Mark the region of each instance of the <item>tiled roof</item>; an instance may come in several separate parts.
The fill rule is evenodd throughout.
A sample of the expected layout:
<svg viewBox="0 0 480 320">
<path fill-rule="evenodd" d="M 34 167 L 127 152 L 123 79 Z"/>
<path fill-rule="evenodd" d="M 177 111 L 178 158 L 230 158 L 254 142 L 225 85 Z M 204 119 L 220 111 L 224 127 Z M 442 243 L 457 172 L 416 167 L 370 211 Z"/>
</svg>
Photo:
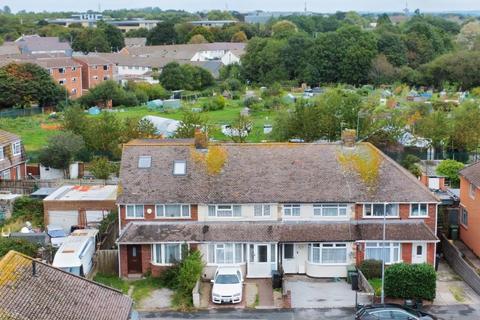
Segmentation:
<svg viewBox="0 0 480 320">
<path fill-rule="evenodd" d="M 118 240 L 119 244 L 134 244 L 164 242 L 175 242 L 182 241 L 189 242 L 242 241 L 265 242 L 269 241 L 280 242 L 311 242 L 373 240 L 382 240 L 383 225 L 381 221 L 317 222 L 270 222 L 256 221 L 254 222 L 177 222 L 173 223 L 163 222 L 130 222 L 122 232 Z M 407 241 L 412 240 L 437 241 L 437 238 L 423 222 L 415 221 L 387 221 L 386 228 L 386 239 L 394 241 Z"/>
<path fill-rule="evenodd" d="M 17 44 L 14 42 L 5 42 L 1 45 L 0 46 L 0 55 L 16 55 L 20 53 L 20 51 L 18 48 Z"/>
<path fill-rule="evenodd" d="M 378 152 L 383 159 L 378 170 L 377 188 L 373 191 L 369 190 L 356 171 L 347 169 L 345 165 L 340 163 L 339 155 L 344 150 L 341 144 L 325 143 L 281 143 L 245 144 L 226 143 L 216 144 L 226 153 L 226 159 L 219 174 L 208 174 L 204 161 L 197 161 L 202 152 L 195 149 L 192 143 L 184 142 L 176 142 L 165 143 L 160 140 L 136 140 L 124 146 L 120 172 L 122 190 L 117 200 L 121 204 L 132 203 L 268 203 L 363 202 L 438 202 L 437 198 L 411 174 L 368 143 L 357 144 L 356 150 Z M 187 164 L 187 171 L 185 176 L 176 176 L 172 174 L 174 160 L 185 160 Z M 138 158 L 143 155 L 152 156 L 152 168 L 138 169 Z"/>
<path fill-rule="evenodd" d="M 109 60 L 98 56 L 75 56 L 74 59 L 81 61 L 89 65 L 105 65 L 113 63 Z"/>
<path fill-rule="evenodd" d="M 133 38 L 125 38 L 125 46 L 128 47 L 142 47 L 146 46 L 146 40 L 148 40 L 144 37 L 135 37 Z"/>
<path fill-rule="evenodd" d="M 61 320 L 85 320 L 89 319 L 104 320 L 124 320 L 128 319 L 131 311 L 132 301 L 129 297 L 116 290 L 60 270 L 14 251 L 10 251 L 0 262 L 0 319 L 10 319 Z"/>
<path fill-rule="evenodd" d="M 466 167 L 460 171 L 460 175 L 464 177 L 473 184 L 477 187 L 480 187 L 480 161 Z"/>
<path fill-rule="evenodd" d="M 70 44 L 67 42 L 61 42 L 58 37 L 50 37 L 28 36 L 24 36 L 17 40 L 16 39 L 16 44 L 21 48 L 28 48 L 29 51 L 53 51 L 62 50 L 67 51 L 71 50 Z"/>
<path fill-rule="evenodd" d="M 67 57 L 60 57 L 58 58 L 44 58 L 32 60 L 32 63 L 35 63 L 45 68 L 53 68 L 72 67 L 80 67 L 81 65 L 80 63 L 71 58 Z"/>
<path fill-rule="evenodd" d="M 234 51 L 238 54 L 243 55 L 246 45 L 245 43 L 217 42 L 219 43 L 188 44 L 170 45 L 163 45 L 139 47 L 135 47 L 127 48 L 128 54 L 134 56 L 158 56 L 174 58 L 176 60 L 190 60 L 197 52 L 202 51 L 229 50 Z"/>
<path fill-rule="evenodd" d="M 0 129 L 0 146 L 3 145 L 12 143 L 17 141 L 21 139 L 20 138 L 18 135 Z"/>
</svg>

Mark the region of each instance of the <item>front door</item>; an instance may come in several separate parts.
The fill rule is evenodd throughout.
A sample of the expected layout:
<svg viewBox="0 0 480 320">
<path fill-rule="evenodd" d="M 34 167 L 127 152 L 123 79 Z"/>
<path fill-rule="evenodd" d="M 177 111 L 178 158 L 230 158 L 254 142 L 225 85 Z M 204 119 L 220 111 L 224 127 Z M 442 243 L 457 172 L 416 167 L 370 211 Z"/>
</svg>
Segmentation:
<svg viewBox="0 0 480 320">
<path fill-rule="evenodd" d="M 252 278 L 267 278 L 271 277 L 272 271 L 277 269 L 276 264 L 276 244 L 263 243 L 259 244 L 248 244 L 248 256 L 247 273 L 247 277 Z"/>
<path fill-rule="evenodd" d="M 298 274 L 296 273 L 305 274 L 305 264 L 307 257 L 306 244 L 298 243 L 295 244 L 291 243 L 284 243 L 282 249 L 282 265 L 284 273 L 291 274 Z"/>
<path fill-rule="evenodd" d="M 128 245 L 127 248 L 127 252 L 128 272 L 129 274 L 142 273 L 141 249 L 141 245 Z"/>
<path fill-rule="evenodd" d="M 425 263 L 426 261 L 426 252 L 427 247 L 426 243 L 413 243 L 412 248 L 412 263 Z"/>
</svg>

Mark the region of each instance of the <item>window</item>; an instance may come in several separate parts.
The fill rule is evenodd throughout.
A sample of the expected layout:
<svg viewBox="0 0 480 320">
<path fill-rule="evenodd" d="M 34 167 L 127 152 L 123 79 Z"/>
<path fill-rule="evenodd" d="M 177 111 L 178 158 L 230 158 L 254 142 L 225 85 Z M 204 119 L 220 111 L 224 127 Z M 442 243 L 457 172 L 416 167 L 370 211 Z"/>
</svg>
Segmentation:
<svg viewBox="0 0 480 320">
<path fill-rule="evenodd" d="M 71 91 L 72 94 L 76 94 L 77 93 L 77 89 L 75 88 L 74 87 Z"/>
<path fill-rule="evenodd" d="M 103 70 L 108 70 L 108 68 L 109 70 L 108 65 L 104 65 L 103 68 Z"/>
<path fill-rule="evenodd" d="M 65 73 L 65 69 L 64 68 L 60 68 L 58 69 L 60 74 L 64 74 Z"/>
<path fill-rule="evenodd" d="M 93 69 L 97 70 L 95 69 L 98 69 L 98 67 L 99 66 L 95 65 L 94 64 Z"/>
<path fill-rule="evenodd" d="M 74 77 L 71 79 L 72 83 L 76 83 L 77 79 L 77 78 Z"/>
<path fill-rule="evenodd" d="M 144 216 L 144 206 L 142 205 L 126 205 L 126 217 L 129 218 L 143 218 Z"/>
<path fill-rule="evenodd" d="M 98 76 L 93 76 L 94 81 L 95 80 L 98 80 Z"/>
<path fill-rule="evenodd" d="M 399 208 L 398 204 L 370 203 L 366 203 L 368 204 L 364 204 L 364 217 L 383 217 L 384 215 L 388 217 L 398 217 L 399 215 Z"/>
<path fill-rule="evenodd" d="M 241 210 L 241 206 L 239 205 L 209 205 L 208 208 L 208 216 L 215 217 L 241 217 L 242 215 Z"/>
<path fill-rule="evenodd" d="M 367 242 L 365 252 L 365 259 L 383 260 L 383 257 L 385 257 L 385 263 L 389 264 L 392 263 L 396 263 L 400 261 L 400 244 L 392 242 L 385 242 L 383 246 L 381 242 Z"/>
<path fill-rule="evenodd" d="M 238 243 L 219 243 L 215 244 L 208 244 L 208 264 L 235 264 L 244 263 L 246 258 L 245 254 L 246 248 L 246 244 Z"/>
<path fill-rule="evenodd" d="M 284 205 L 283 206 L 283 210 L 284 216 L 300 216 L 300 205 L 298 204 L 286 204 Z"/>
<path fill-rule="evenodd" d="M 60 80 L 58 82 L 60 85 L 64 85 L 65 84 L 65 80 Z"/>
<path fill-rule="evenodd" d="M 3 180 L 9 180 L 11 179 L 10 170 L 8 169 L 0 173 L 0 178 Z"/>
<path fill-rule="evenodd" d="M 3 146 L 0 146 L 0 161 L 4 160 L 5 159 Z"/>
<path fill-rule="evenodd" d="M 329 217 L 346 217 L 347 215 L 347 205 L 341 204 L 318 204 L 314 205 L 314 216 Z"/>
<path fill-rule="evenodd" d="M 166 205 L 162 204 L 157 204 L 156 207 L 156 217 L 177 218 L 189 218 L 190 216 L 190 205 L 184 204 L 170 204 Z"/>
<path fill-rule="evenodd" d="M 319 264 L 347 264 L 347 245 L 344 243 L 314 243 L 309 245 L 309 262 Z"/>
<path fill-rule="evenodd" d="M 21 143 L 22 142 L 18 141 L 12 144 L 12 152 L 14 156 L 20 155 L 22 151 L 21 148 Z"/>
<path fill-rule="evenodd" d="M 284 244 L 283 247 L 283 258 L 286 259 L 293 259 L 294 257 L 294 244 Z"/>
<path fill-rule="evenodd" d="M 77 69 L 77 67 L 72 67 L 72 71 L 76 71 Z"/>
<path fill-rule="evenodd" d="M 427 217 L 428 215 L 428 205 L 424 203 L 414 203 L 416 204 L 411 204 L 411 208 L 410 215 L 412 217 Z"/>
<path fill-rule="evenodd" d="M 103 79 L 105 81 L 109 79 L 109 77 L 108 76 L 104 76 Z"/>
<path fill-rule="evenodd" d="M 258 204 L 259 205 L 254 205 L 254 216 L 257 217 L 269 217 L 270 215 L 270 205 L 266 205 Z"/>
<path fill-rule="evenodd" d="M 461 208 L 461 222 L 464 226 L 468 226 L 468 212 L 465 208 Z"/>
<path fill-rule="evenodd" d="M 151 156 L 139 156 L 138 163 L 138 168 L 150 168 L 151 166 Z"/>
<path fill-rule="evenodd" d="M 474 184 L 470 183 L 469 188 L 469 194 L 472 199 L 476 198 L 475 197 L 476 187 Z"/>
<path fill-rule="evenodd" d="M 186 173 L 186 161 L 184 160 L 175 160 L 174 163 L 173 174 L 176 175 L 185 175 Z"/>
<path fill-rule="evenodd" d="M 152 245 L 152 262 L 155 264 L 163 264 L 167 265 L 175 263 L 182 259 L 182 253 L 187 250 L 187 246 L 183 244 L 179 243 L 165 243 L 161 244 L 156 244 Z"/>
</svg>

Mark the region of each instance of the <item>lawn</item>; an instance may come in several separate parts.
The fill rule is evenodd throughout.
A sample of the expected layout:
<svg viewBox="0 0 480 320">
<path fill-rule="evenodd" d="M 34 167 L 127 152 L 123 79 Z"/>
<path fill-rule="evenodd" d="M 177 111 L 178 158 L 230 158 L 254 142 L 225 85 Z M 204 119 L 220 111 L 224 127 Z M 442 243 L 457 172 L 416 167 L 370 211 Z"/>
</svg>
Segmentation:
<svg viewBox="0 0 480 320">
<path fill-rule="evenodd" d="M 94 281 L 102 284 L 116 289 L 120 291 L 125 294 L 127 294 L 129 289 L 130 284 L 126 281 L 120 278 L 115 275 L 110 275 L 98 273 L 93 278 Z"/>
</svg>

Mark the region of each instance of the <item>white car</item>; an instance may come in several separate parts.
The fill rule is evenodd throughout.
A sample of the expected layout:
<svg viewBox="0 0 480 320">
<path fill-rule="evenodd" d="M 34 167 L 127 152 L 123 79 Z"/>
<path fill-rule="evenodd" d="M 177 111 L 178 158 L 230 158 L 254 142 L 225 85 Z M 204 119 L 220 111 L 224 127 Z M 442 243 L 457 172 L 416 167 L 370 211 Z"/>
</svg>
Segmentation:
<svg viewBox="0 0 480 320">
<path fill-rule="evenodd" d="M 217 304 L 226 303 L 239 303 L 242 301 L 243 285 L 243 277 L 240 268 L 234 267 L 218 267 L 215 273 L 214 279 L 210 281 L 213 283 L 212 292 L 212 302 Z"/>
</svg>

